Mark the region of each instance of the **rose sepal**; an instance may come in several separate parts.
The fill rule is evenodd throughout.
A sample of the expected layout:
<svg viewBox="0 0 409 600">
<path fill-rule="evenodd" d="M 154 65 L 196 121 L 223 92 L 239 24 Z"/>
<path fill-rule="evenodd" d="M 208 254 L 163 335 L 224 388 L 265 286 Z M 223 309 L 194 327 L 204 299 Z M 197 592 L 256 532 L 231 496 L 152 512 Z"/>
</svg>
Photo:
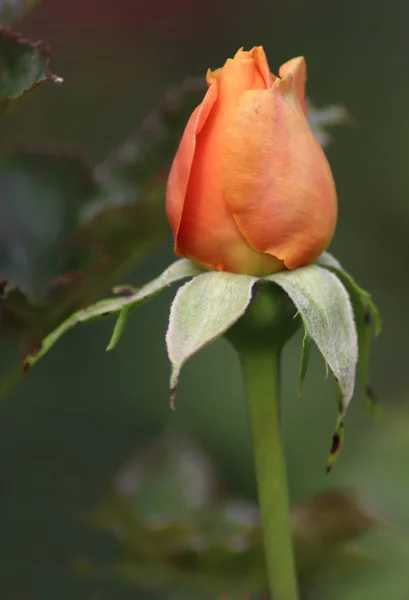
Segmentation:
<svg viewBox="0 0 409 600">
<path fill-rule="evenodd" d="M 379 313 L 367 292 L 358 286 L 352 278 L 330 254 L 324 252 L 315 263 L 292 271 L 284 271 L 263 277 L 236 274 L 219 271 L 204 271 L 188 259 L 180 259 L 167 268 L 161 275 L 142 287 L 120 286 L 114 289 L 115 295 L 74 313 L 44 339 L 39 352 L 24 358 L 25 371 L 37 363 L 63 334 L 79 323 L 119 312 L 117 323 L 106 350 L 112 350 L 118 342 L 126 325 L 130 311 L 165 288 L 186 278 L 191 279 L 179 288 L 172 303 L 166 339 L 167 349 L 172 368 L 170 382 L 172 407 L 174 403 L 180 371 L 186 361 L 207 345 L 227 332 L 245 313 L 256 294 L 268 294 L 269 285 L 278 286 L 285 297 L 290 299 L 294 306 L 295 318 L 301 321 L 304 328 L 299 381 L 299 394 L 307 370 L 310 341 L 315 343 L 334 377 L 338 388 L 338 416 L 328 466 L 331 470 L 342 444 L 344 419 L 354 391 L 357 366 L 367 402 L 373 407 L 374 396 L 367 374 L 369 352 L 373 323 L 377 334 L 381 330 Z"/>
</svg>

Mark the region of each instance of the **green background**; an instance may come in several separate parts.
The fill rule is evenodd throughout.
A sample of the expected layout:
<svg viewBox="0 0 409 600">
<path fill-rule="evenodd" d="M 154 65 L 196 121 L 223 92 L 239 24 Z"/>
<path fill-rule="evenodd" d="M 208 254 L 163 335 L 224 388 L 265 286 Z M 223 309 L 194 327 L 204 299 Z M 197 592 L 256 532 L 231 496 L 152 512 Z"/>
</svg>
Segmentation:
<svg viewBox="0 0 409 600">
<path fill-rule="evenodd" d="M 3 148 L 15 144 L 69 146 L 98 162 L 124 141 L 170 85 L 219 66 L 239 48 L 263 44 L 273 71 L 289 58 L 303 53 L 309 66 L 308 95 L 318 105 L 341 103 L 348 109 L 351 123 L 336 130 L 328 154 L 339 192 L 340 218 L 331 250 L 362 286 L 370 290 L 383 315 L 384 331 L 374 347 L 371 369 L 373 383 L 383 407 L 383 417 L 375 422 L 366 411 L 358 389 L 347 418 L 345 447 L 334 472 L 328 478 L 325 468 L 336 412 L 335 393 L 318 353 L 314 351 L 302 399 L 297 399 L 297 376 L 301 336 L 287 344 L 283 369 L 283 404 L 291 502 L 299 503 L 326 489 L 342 485 L 355 486 L 368 506 L 392 526 L 385 543 L 383 532 L 361 544 L 379 557 L 377 574 L 347 573 L 310 597 L 357 599 L 390 597 L 405 600 L 409 594 L 406 558 L 409 552 L 409 413 L 405 408 L 409 385 L 409 313 L 407 309 L 409 252 L 409 141 L 408 5 L 400 1 L 348 0 L 338 2 L 211 0 L 206 2 L 151 0 L 80 1 L 43 0 L 18 26 L 25 36 L 46 41 L 53 47 L 53 70 L 65 80 L 63 87 L 44 85 L 1 123 Z M 167 429 L 179 430 L 196 441 L 215 462 L 224 486 L 232 494 L 255 499 L 255 486 L 243 394 L 237 359 L 225 341 L 216 342 L 191 360 L 182 373 L 175 414 L 168 410 L 168 367 L 164 339 L 172 291 L 166 291 L 133 313 L 120 345 L 112 354 L 103 353 L 113 322 L 96 322 L 70 332 L 0 405 L 0 591 L 4 600 L 90 599 L 139 597 L 122 582 L 99 586 L 74 577 L 67 566 L 88 559 L 106 564 L 118 554 L 117 542 L 108 534 L 88 530 L 84 516 L 101 502 L 114 472 L 145 442 Z M 158 274 L 173 258 L 170 240 L 158 247 L 127 279 L 138 285 Z M 17 351 L 2 343 L 2 359 L 7 365 Z"/>
</svg>

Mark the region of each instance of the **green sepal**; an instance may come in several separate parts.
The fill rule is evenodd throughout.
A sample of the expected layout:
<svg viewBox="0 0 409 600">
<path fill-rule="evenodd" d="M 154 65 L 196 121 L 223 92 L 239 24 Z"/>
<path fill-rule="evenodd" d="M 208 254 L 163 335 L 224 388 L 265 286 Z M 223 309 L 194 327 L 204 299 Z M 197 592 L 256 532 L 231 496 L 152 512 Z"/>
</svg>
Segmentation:
<svg viewBox="0 0 409 600">
<path fill-rule="evenodd" d="M 171 284 L 185 278 L 201 273 L 197 267 L 187 259 L 180 259 L 167 268 L 160 276 L 138 289 L 132 289 L 133 293 L 101 300 L 95 304 L 74 313 L 49 334 L 42 342 L 41 347 L 37 353 L 26 356 L 23 363 L 23 370 L 26 371 L 40 360 L 58 340 L 61 336 L 77 324 L 126 310 L 117 323 L 107 349 L 111 350 L 117 343 L 125 327 L 127 314 L 133 307 L 150 298 Z"/>
<path fill-rule="evenodd" d="M 332 439 L 332 443 L 328 460 L 327 465 L 327 473 L 330 473 L 333 467 L 339 456 L 341 449 L 343 445 L 344 437 L 344 417 L 342 413 L 339 413 L 337 419 L 336 425 Z"/>
<path fill-rule="evenodd" d="M 120 338 L 121 337 L 127 323 L 130 310 L 130 305 L 127 305 L 121 310 L 117 319 L 111 338 L 107 347 L 106 346 L 106 351 L 112 351 L 118 343 Z"/>
<path fill-rule="evenodd" d="M 251 300 L 253 284 L 257 281 L 256 277 L 223 272 L 211 271 L 200 275 L 185 284 L 179 289 L 171 306 L 168 330 L 166 336 L 168 355 L 172 365 L 172 371 L 170 381 L 171 394 L 170 403 L 173 409 L 180 370 L 185 362 L 205 346 L 225 333 L 245 312 Z"/>
<path fill-rule="evenodd" d="M 364 391 L 364 399 L 370 411 L 376 414 L 379 410 L 379 405 L 371 384 L 368 372 L 372 337 L 373 331 L 377 337 L 380 333 L 382 325 L 380 314 L 369 293 L 360 287 L 349 274 L 344 271 L 339 263 L 338 264 L 326 262 L 323 266 L 336 275 L 341 281 L 347 290 L 351 300 L 357 330 L 358 340 L 358 373 L 360 381 Z"/>
<path fill-rule="evenodd" d="M 127 286 L 120 286 L 113 291 L 118 295 L 76 312 L 45 339 L 38 353 L 27 357 L 24 364 L 25 368 L 35 364 L 64 333 L 78 323 L 113 313 L 120 313 L 107 350 L 114 348 L 122 335 L 131 309 L 172 283 L 187 277 L 194 278 L 179 289 L 172 304 L 166 340 L 170 360 L 172 365 L 171 386 L 171 406 L 173 403 L 180 371 L 184 363 L 202 348 L 228 331 L 244 314 L 252 301 L 254 284 L 258 281 L 265 286 L 268 281 L 282 289 L 294 305 L 297 317 L 301 318 L 305 331 L 302 348 L 298 390 L 300 395 L 307 370 L 311 339 L 315 342 L 323 357 L 326 365 L 334 375 L 338 388 L 338 416 L 328 468 L 332 468 L 342 444 L 345 413 L 353 394 L 358 356 L 358 337 L 360 348 L 360 378 L 366 377 L 369 353 L 370 329 L 367 315 L 372 313 L 377 331 L 380 327 L 379 314 L 368 293 L 361 289 L 342 269 L 339 263 L 331 255 L 324 253 L 316 263 L 291 271 L 287 271 L 260 278 L 224 272 L 209 271 L 204 272 L 187 259 L 177 261 L 151 282 L 139 289 Z M 255 327 L 263 311 L 256 310 Z M 357 332 L 354 316 L 359 327 Z"/>
<path fill-rule="evenodd" d="M 352 396 L 354 387 L 358 350 L 356 329 L 350 300 L 345 288 L 335 274 L 315 263 L 310 265 L 290 271 L 280 272 L 264 278 L 279 285 L 290 297 L 301 316 L 305 330 L 309 336 L 316 344 L 319 350 L 341 387 L 343 396 L 342 403 L 344 415 Z"/>
<path fill-rule="evenodd" d="M 332 442 L 330 452 L 327 463 L 327 474 L 331 471 L 340 454 L 343 445 L 344 437 L 344 418 L 345 416 L 343 406 L 343 391 L 337 379 L 335 378 L 338 411 L 336 423 L 332 439 Z"/>
<path fill-rule="evenodd" d="M 302 347 L 300 365 L 298 381 L 298 397 L 301 398 L 302 390 L 308 368 L 310 352 L 311 344 L 311 339 L 306 329 L 304 327 L 304 335 L 302 343 Z"/>
</svg>

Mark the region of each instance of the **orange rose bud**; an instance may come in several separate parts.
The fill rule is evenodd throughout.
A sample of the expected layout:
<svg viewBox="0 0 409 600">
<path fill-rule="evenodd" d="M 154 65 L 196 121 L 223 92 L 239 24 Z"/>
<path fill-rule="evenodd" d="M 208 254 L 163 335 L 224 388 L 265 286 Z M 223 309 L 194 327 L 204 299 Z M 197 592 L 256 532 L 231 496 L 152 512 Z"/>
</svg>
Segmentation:
<svg viewBox="0 0 409 600">
<path fill-rule="evenodd" d="M 211 269 L 261 276 L 285 269 L 293 269 L 311 263 L 327 248 L 334 234 L 337 216 L 337 200 L 335 186 L 328 162 L 307 121 L 305 98 L 306 66 L 304 58 L 294 58 L 280 68 L 278 77 L 271 74 L 263 48 L 257 46 L 248 52 L 241 50 L 221 68 L 207 75 L 209 88 L 202 102 L 192 114 L 185 130 L 169 176 L 166 201 L 168 218 L 175 237 L 175 253 L 199 262 Z"/>
</svg>

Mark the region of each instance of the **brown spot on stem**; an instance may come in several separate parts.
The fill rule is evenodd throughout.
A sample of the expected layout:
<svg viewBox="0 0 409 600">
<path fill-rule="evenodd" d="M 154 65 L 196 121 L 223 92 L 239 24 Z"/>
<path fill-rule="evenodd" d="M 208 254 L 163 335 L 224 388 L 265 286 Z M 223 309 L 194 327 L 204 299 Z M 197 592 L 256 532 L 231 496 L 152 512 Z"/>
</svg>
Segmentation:
<svg viewBox="0 0 409 600">
<path fill-rule="evenodd" d="M 27 373 L 29 371 L 30 367 L 30 363 L 28 361 L 24 361 L 23 364 L 23 368 L 22 366 L 23 373 Z"/>
</svg>

